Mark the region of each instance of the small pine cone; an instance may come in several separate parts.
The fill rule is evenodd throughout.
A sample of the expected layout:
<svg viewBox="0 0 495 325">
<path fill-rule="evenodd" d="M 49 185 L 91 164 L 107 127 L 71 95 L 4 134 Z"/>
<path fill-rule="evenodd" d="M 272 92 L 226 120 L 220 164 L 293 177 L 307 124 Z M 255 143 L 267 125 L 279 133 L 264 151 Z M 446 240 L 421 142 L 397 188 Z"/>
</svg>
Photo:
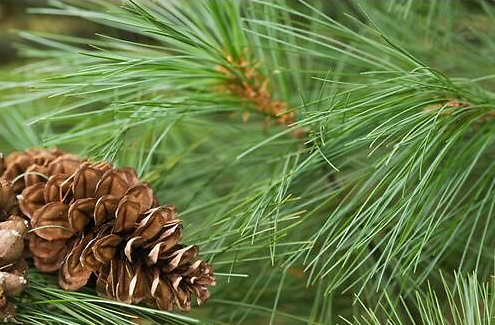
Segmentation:
<svg viewBox="0 0 495 325">
<path fill-rule="evenodd" d="M 20 197 L 20 209 L 30 217 L 34 231 L 30 240 L 30 248 L 36 267 L 47 272 L 59 270 L 59 285 L 66 290 L 78 290 L 86 284 L 93 274 L 97 278 L 96 290 L 101 295 L 128 303 L 146 302 L 165 310 L 172 310 L 174 301 L 181 310 L 189 310 L 192 293 L 196 296 L 200 304 L 209 297 L 207 286 L 215 284 L 215 279 L 211 266 L 200 260 L 195 261 L 199 251 L 196 246 L 183 246 L 178 243 L 182 235 L 182 226 L 176 215 L 175 207 L 169 206 L 159 206 L 149 185 L 139 181 L 134 170 L 113 168 L 110 164 L 84 162 L 73 171 L 66 168 L 57 169 L 47 180 L 40 180 L 24 189 Z M 56 159 L 47 166 L 57 164 Z"/>
<path fill-rule="evenodd" d="M 27 223 L 23 218 L 16 216 L 11 216 L 6 221 L 0 222 L 0 313 L 0 322 L 9 322 L 15 320 L 15 306 L 7 298 L 16 296 L 22 293 L 27 283 L 26 277 L 27 273 L 27 263 L 23 260 L 24 240 L 27 230 Z"/>
</svg>

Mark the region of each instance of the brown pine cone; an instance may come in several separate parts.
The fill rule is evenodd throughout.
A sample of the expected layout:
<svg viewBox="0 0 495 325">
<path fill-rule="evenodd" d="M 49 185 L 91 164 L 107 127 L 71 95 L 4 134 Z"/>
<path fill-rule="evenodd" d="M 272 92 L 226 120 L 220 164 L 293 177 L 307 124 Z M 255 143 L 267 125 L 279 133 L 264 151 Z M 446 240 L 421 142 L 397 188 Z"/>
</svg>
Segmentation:
<svg viewBox="0 0 495 325">
<path fill-rule="evenodd" d="M 23 218 L 16 216 L 10 216 L 6 221 L 0 222 L 0 313 L 0 322 L 9 322 L 15 320 L 15 306 L 7 298 L 19 295 L 24 289 L 27 283 L 26 274 L 27 276 L 27 265 L 23 258 L 24 242 L 24 237 L 27 231 L 27 223 Z"/>
<path fill-rule="evenodd" d="M 30 239 L 30 247 L 36 267 L 47 272 L 59 270 L 59 285 L 66 290 L 77 290 L 86 284 L 93 274 L 97 279 L 96 290 L 101 295 L 129 303 L 145 302 L 166 310 L 172 310 L 174 301 L 182 311 L 190 308 L 191 294 L 197 295 L 198 304 L 210 297 L 206 287 L 216 283 L 211 266 L 200 260 L 195 260 L 199 249 L 195 246 L 185 246 L 178 244 L 182 234 L 181 222 L 176 217 L 175 207 L 169 206 L 159 206 L 149 185 L 138 180 L 134 170 L 127 168 L 117 169 L 106 163 L 81 163 L 76 170 L 71 169 L 76 163 L 64 167 L 58 158 L 46 165 L 50 173 L 48 180 L 40 178 L 22 191 L 20 202 L 21 210 L 30 218 L 34 232 Z"/>
</svg>

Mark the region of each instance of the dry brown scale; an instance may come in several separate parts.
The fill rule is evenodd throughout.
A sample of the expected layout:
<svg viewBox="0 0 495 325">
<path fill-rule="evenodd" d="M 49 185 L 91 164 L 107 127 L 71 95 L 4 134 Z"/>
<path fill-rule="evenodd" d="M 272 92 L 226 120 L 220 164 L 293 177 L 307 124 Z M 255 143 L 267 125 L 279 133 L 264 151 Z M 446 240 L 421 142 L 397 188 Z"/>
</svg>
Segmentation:
<svg viewBox="0 0 495 325">
<path fill-rule="evenodd" d="M 48 150 L 40 149 L 29 149 L 24 151 L 15 152 L 9 155 L 4 160 L 0 153 L 1 166 L 0 171 L 1 179 L 13 182 L 13 190 L 18 194 L 25 188 L 26 184 L 30 184 L 31 182 L 35 181 L 43 175 L 49 174 L 47 167 L 50 162 L 63 155 L 63 152 L 57 149 Z M 24 179 L 16 179 L 20 176 L 25 174 Z"/>
<path fill-rule="evenodd" d="M 93 275 L 96 279 L 96 290 L 100 295 L 128 303 L 144 302 L 164 310 L 172 310 L 175 304 L 182 310 L 190 310 L 192 295 L 196 296 L 199 305 L 209 298 L 208 286 L 216 283 L 211 265 L 198 259 L 198 246 L 186 246 L 179 243 L 182 235 L 182 226 L 173 206 L 159 206 L 149 185 L 140 181 L 132 168 L 115 168 L 107 163 L 95 163 L 55 150 L 38 152 L 32 160 L 34 164 L 26 167 L 18 157 L 26 157 L 29 153 L 15 153 L 13 158 L 7 157 L 5 161 L 5 173 L 10 180 L 19 179 L 19 174 L 7 171 L 14 170 L 25 174 L 16 188 L 23 188 L 19 198 L 19 206 L 25 216 L 30 219 L 34 231 L 29 238 L 30 248 L 36 268 L 48 272 L 59 270 L 59 285 L 66 290 L 77 290 L 86 285 Z"/>
<path fill-rule="evenodd" d="M 22 218 L 16 215 L 19 211 L 17 206 L 15 194 L 9 182 L 0 179 L 0 322 L 9 322 L 15 320 L 15 308 L 13 303 L 8 298 L 19 295 L 24 290 L 26 283 L 27 264 L 23 258 L 24 244 L 24 240 L 27 230 L 27 222 Z M 4 165 L 0 163 L 0 170 Z"/>
</svg>

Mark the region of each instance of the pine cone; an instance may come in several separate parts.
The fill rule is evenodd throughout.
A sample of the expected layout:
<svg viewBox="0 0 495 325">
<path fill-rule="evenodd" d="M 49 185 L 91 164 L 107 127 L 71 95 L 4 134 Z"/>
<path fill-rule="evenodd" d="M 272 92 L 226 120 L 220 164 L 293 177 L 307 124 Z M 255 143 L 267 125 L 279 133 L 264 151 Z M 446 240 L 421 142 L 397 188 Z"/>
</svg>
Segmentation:
<svg viewBox="0 0 495 325">
<path fill-rule="evenodd" d="M 0 222 L 0 322 L 7 322 L 15 320 L 15 307 L 7 298 L 18 295 L 24 290 L 26 283 L 27 265 L 23 258 L 24 244 L 24 240 L 27 230 L 27 221 L 20 217 L 11 214 L 17 211 L 15 199 L 15 195 L 12 188 L 7 182 L 2 180 L 0 186 L 0 220 L 5 220 L 4 215 L 11 215 L 4 221 Z"/>
<path fill-rule="evenodd" d="M 185 246 L 178 244 L 182 234 L 182 226 L 176 215 L 175 207 L 169 206 L 159 206 L 149 185 L 139 181 L 134 170 L 128 168 L 118 169 L 106 163 L 97 164 L 75 160 L 80 163 L 77 169 L 66 168 L 59 160 L 62 156 L 45 165 L 50 174 L 48 180 L 41 178 L 23 190 L 20 199 L 21 210 L 30 218 L 34 231 L 30 239 L 30 248 L 37 268 L 49 272 L 59 269 L 59 285 L 66 290 L 78 290 L 87 283 L 93 274 L 96 278 L 96 291 L 101 295 L 128 303 L 146 302 L 165 310 L 173 310 L 174 301 L 181 310 L 190 310 L 191 293 L 196 295 L 199 304 L 209 297 L 207 286 L 216 283 L 211 266 L 200 260 L 194 261 L 199 252 L 197 246 Z"/>
</svg>

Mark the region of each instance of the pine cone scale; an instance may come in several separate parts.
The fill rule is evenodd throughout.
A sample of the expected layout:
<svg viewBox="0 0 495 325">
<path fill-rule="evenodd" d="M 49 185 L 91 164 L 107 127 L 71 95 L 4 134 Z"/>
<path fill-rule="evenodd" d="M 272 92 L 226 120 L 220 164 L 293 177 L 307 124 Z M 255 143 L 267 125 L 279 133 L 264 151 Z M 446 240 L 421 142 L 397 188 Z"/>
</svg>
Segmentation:
<svg viewBox="0 0 495 325">
<path fill-rule="evenodd" d="M 85 228 L 93 219 L 93 213 L 95 209 L 96 203 L 96 198 L 81 198 L 83 199 L 78 199 L 71 204 L 68 211 L 68 220 L 70 229 L 76 232 L 83 232 Z"/>
<path fill-rule="evenodd" d="M 45 201 L 44 196 L 43 190 L 44 186 L 41 182 L 27 187 L 23 190 L 21 195 L 21 199 L 19 203 L 19 206 L 24 215 L 31 219 L 34 212 L 43 206 Z"/>
<path fill-rule="evenodd" d="M 71 195 L 70 183 L 67 180 L 69 179 L 69 175 L 63 174 L 57 174 L 50 177 L 45 185 L 40 184 L 43 188 L 43 197 L 45 202 L 64 202 L 67 197 Z"/>
<path fill-rule="evenodd" d="M 47 240 L 68 239 L 73 236 L 73 232 L 70 231 L 70 226 L 68 218 L 68 214 L 69 206 L 63 203 L 51 202 L 35 211 L 31 221 L 35 233 L 39 236 Z"/>
<path fill-rule="evenodd" d="M 95 206 L 94 217 L 94 222 L 96 227 L 99 227 L 108 221 L 112 220 L 112 217 L 116 211 L 118 207 L 119 203 L 119 199 L 111 195 L 105 195 L 98 199 Z"/>
<path fill-rule="evenodd" d="M 114 257 L 117 250 L 118 246 L 123 240 L 120 236 L 114 234 L 110 234 L 106 236 L 95 241 L 92 247 L 93 253 L 96 260 L 102 264 L 106 264 L 110 262 Z"/>
<path fill-rule="evenodd" d="M 105 195 L 111 195 L 117 197 L 118 199 L 122 198 L 125 194 L 128 188 L 128 183 L 121 175 L 117 170 L 111 169 L 106 172 L 102 177 L 98 183 L 96 187 L 96 196 L 101 197 Z"/>
<path fill-rule="evenodd" d="M 137 220 L 141 213 L 141 205 L 137 202 L 130 199 L 124 196 L 124 197 L 120 202 L 115 213 L 116 215 L 115 223 L 114 228 L 114 232 L 127 232 L 133 229 Z"/>
<path fill-rule="evenodd" d="M 147 257 L 146 263 L 152 265 L 157 263 L 159 259 L 163 259 L 166 255 L 164 255 L 178 243 L 182 236 L 182 229 L 180 224 L 176 223 L 168 229 L 156 240 L 151 245 L 147 245 L 144 247 L 152 247 Z"/>
<path fill-rule="evenodd" d="M 139 210 L 139 215 L 147 211 L 152 208 L 154 200 L 152 188 L 147 184 L 143 183 L 135 186 L 131 188 L 126 192 L 125 197 L 129 200 L 131 200 L 138 203 L 140 207 Z"/>
<path fill-rule="evenodd" d="M 166 310 L 170 310 L 173 308 L 174 296 L 172 289 L 168 283 L 160 277 L 160 272 L 156 269 L 154 269 L 152 275 L 153 273 L 153 279 L 151 287 L 151 296 L 155 299 L 157 306 L 161 309 Z"/>
<path fill-rule="evenodd" d="M 92 270 L 88 269 L 81 264 L 80 261 L 83 251 L 91 239 L 91 236 L 83 236 L 76 242 L 68 256 L 63 261 L 59 279 L 59 283 L 61 287 L 65 290 L 75 291 L 79 289 L 85 285 L 88 281 L 91 275 Z"/>
</svg>

